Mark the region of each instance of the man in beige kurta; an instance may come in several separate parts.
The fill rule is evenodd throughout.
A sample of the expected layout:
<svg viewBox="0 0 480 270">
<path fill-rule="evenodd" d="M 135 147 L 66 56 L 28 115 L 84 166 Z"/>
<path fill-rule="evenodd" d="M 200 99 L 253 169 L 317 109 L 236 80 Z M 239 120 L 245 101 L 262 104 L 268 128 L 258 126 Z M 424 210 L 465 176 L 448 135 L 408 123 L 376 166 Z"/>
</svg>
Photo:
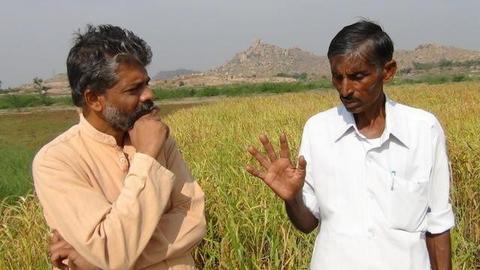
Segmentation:
<svg viewBox="0 0 480 270">
<path fill-rule="evenodd" d="M 147 84 L 149 79 L 143 67 L 149 62 L 149 47 L 145 47 L 143 54 L 137 50 L 130 53 L 129 49 L 143 45 L 137 40 L 130 41 L 133 33 L 111 26 L 89 27 L 87 33 L 95 42 L 85 42 L 87 38 L 79 39 L 70 54 L 67 62 L 74 103 L 82 109 L 79 123 L 68 130 L 43 147 L 36 156 L 33 163 L 33 173 L 35 188 L 49 226 L 60 234 L 63 242 L 52 247 L 59 260 L 70 259 L 69 268 L 131 269 L 194 269 L 191 251 L 203 238 L 206 226 L 204 214 L 204 194 L 192 177 L 166 125 L 149 109 L 140 114 L 141 105 L 151 102 L 152 93 Z M 68 66 L 87 62 L 91 59 L 77 53 L 90 53 L 94 48 L 113 47 L 102 56 L 113 62 L 100 68 L 111 69 L 115 76 L 106 76 L 106 80 L 112 79 L 105 90 L 97 91 L 94 86 L 95 81 L 83 86 L 82 75 Z M 98 41 L 103 35 L 110 36 L 125 47 L 99 44 Z M 116 54 L 125 56 L 123 60 L 115 58 Z M 95 61 L 91 69 L 98 68 Z M 87 73 L 86 77 L 91 79 L 93 75 Z M 82 49 L 72 53 L 76 47 Z"/>
</svg>

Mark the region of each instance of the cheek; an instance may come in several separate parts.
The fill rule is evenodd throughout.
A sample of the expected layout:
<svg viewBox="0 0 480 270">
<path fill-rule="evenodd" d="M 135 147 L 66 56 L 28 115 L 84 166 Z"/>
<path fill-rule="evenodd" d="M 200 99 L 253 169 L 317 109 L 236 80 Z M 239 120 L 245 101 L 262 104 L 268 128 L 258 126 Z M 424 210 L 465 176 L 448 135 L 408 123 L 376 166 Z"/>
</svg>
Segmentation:
<svg viewBox="0 0 480 270">
<path fill-rule="evenodd" d="M 135 110 L 138 105 L 139 101 L 139 98 L 135 96 L 131 95 L 127 95 L 123 97 L 122 97 L 121 101 L 120 101 L 125 111 L 130 111 L 128 112 Z"/>
</svg>

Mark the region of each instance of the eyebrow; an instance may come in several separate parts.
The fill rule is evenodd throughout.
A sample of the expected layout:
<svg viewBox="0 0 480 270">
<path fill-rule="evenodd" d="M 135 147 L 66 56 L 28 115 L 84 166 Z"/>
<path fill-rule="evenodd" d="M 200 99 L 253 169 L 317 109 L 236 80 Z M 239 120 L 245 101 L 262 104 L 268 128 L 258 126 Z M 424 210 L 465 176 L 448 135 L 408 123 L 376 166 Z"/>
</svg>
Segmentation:
<svg viewBox="0 0 480 270">
<path fill-rule="evenodd" d="M 141 79 L 138 80 L 133 82 L 126 87 L 129 88 L 133 86 L 138 86 L 142 84 L 148 84 L 150 81 L 151 79 L 148 75 L 145 80 Z"/>
</svg>

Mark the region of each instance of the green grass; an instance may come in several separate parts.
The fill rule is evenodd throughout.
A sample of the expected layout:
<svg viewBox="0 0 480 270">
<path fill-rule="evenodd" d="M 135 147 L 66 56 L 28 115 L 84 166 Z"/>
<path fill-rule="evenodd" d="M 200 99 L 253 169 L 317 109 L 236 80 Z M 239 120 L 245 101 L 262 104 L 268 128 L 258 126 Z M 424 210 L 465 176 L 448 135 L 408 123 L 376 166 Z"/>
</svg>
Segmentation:
<svg viewBox="0 0 480 270">
<path fill-rule="evenodd" d="M 155 100 L 161 100 L 178 99 L 194 97 L 202 97 L 225 96 L 232 97 L 241 96 L 245 96 L 270 93 L 273 94 L 299 92 L 317 89 L 332 89 L 330 80 L 324 79 L 309 81 L 302 79 L 296 82 L 264 83 L 253 84 L 249 83 L 214 86 L 186 86 L 171 88 L 164 88 L 158 87 L 153 89 L 155 96 Z M 29 107 L 48 106 L 73 106 L 70 96 L 59 96 L 55 97 L 49 96 L 41 96 L 37 94 L 7 94 L 5 95 L 0 95 L 0 109 L 17 109 Z M 399 74 L 393 82 L 393 85 L 414 84 L 424 83 L 431 84 L 441 84 L 451 82 L 458 82 L 479 80 L 479 78 L 470 76 L 466 74 L 432 74 L 420 75 L 412 78 Z M 300 73 L 298 77 L 303 78 Z M 285 74 L 278 74 L 286 76 Z"/>
<path fill-rule="evenodd" d="M 158 88 L 154 89 L 156 99 L 162 100 L 163 99 L 176 99 L 188 97 L 200 97 L 223 96 L 244 96 L 262 93 L 279 93 L 296 92 L 315 89 L 324 89 L 332 87 L 330 81 L 324 80 L 320 81 L 303 81 L 288 83 L 270 83 L 248 84 L 237 84 L 217 86 L 189 87 L 182 87 L 171 89 L 166 89 Z"/>
<path fill-rule="evenodd" d="M 64 96 L 58 97 L 43 96 L 36 94 L 7 94 L 5 95 L 0 95 L 0 109 L 16 109 L 28 107 L 48 106 L 57 105 L 73 105 L 72 100 L 71 102 L 71 97 Z"/>
<path fill-rule="evenodd" d="M 307 269 L 313 246 L 315 234 L 305 235 L 293 229 L 285 214 L 282 202 L 259 180 L 248 176 L 244 169 L 244 164 L 253 162 L 245 151 L 249 144 L 258 144 L 258 135 L 266 132 L 275 143 L 279 143 L 276 135 L 284 130 L 288 135 L 292 149 L 296 155 L 303 126 L 307 117 L 338 104 L 338 95 L 333 91 L 320 91 L 316 92 L 234 98 L 208 105 L 179 110 L 165 117 L 193 173 L 206 193 L 207 236 L 195 252 L 196 265 L 201 269 Z M 452 232 L 454 269 L 480 269 L 480 167 L 480 105 L 480 82 L 464 82 L 439 85 L 420 84 L 389 87 L 387 91 L 390 97 L 403 103 L 426 109 L 436 114 L 446 131 L 453 174 L 452 202 L 456 216 L 456 225 Z M 41 269 L 47 267 L 46 247 L 47 233 L 36 198 L 28 194 L 24 199 L 2 203 L 0 218 L 0 269 Z M 38 115 L 18 116 L 0 116 L 0 146 L 2 150 L 6 147 L 24 147 L 32 152 L 75 121 L 74 117 L 56 113 L 43 113 Z M 14 161 L 2 160 L 12 164 L 31 163 L 31 156 Z M 1 174 L 4 183 L 14 176 Z M 19 173 L 26 168 L 20 165 L 14 173 Z"/>
</svg>

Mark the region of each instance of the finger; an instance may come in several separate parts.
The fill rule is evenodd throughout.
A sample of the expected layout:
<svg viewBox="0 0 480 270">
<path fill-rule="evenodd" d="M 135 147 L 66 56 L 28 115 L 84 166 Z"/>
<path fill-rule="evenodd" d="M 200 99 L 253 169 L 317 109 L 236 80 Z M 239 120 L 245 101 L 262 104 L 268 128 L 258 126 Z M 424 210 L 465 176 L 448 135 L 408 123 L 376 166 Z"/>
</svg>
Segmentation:
<svg viewBox="0 0 480 270">
<path fill-rule="evenodd" d="M 299 169 L 300 171 L 305 173 L 306 169 L 306 165 L 307 163 L 303 155 L 300 155 L 298 159 L 297 167 L 298 171 Z"/>
<path fill-rule="evenodd" d="M 53 230 L 51 233 L 51 239 L 50 244 L 57 243 L 55 242 L 59 241 L 59 235 L 56 230 Z"/>
<path fill-rule="evenodd" d="M 264 180 L 265 174 L 262 172 L 261 172 L 254 167 L 250 165 L 247 165 L 246 168 L 247 172 L 248 172 L 252 175 L 261 179 Z"/>
<path fill-rule="evenodd" d="M 282 133 L 280 136 L 280 146 L 281 148 L 280 153 L 280 157 L 282 158 L 286 158 L 290 159 L 290 152 L 286 135 L 284 134 L 286 133 Z"/>
<path fill-rule="evenodd" d="M 150 113 L 152 115 L 156 115 L 160 112 L 160 108 L 159 107 L 155 105 L 152 109 Z"/>
<path fill-rule="evenodd" d="M 270 165 L 270 163 L 268 159 L 264 156 L 258 152 L 258 151 L 255 147 L 251 146 L 249 148 L 248 146 L 248 151 L 263 167 L 267 169 Z"/>
<path fill-rule="evenodd" d="M 168 138 L 170 135 L 170 130 L 169 126 L 165 124 L 166 132 L 165 138 Z"/>
<path fill-rule="evenodd" d="M 266 135 L 261 135 L 260 138 L 260 140 L 264 147 L 271 162 L 275 161 L 277 158 L 277 156 L 273 148 L 273 147 L 268 138 Z"/>
<path fill-rule="evenodd" d="M 58 249 L 54 252 L 52 254 L 50 258 L 51 261 L 54 266 L 61 269 L 68 269 L 68 266 L 62 262 L 69 257 L 68 256 L 71 251 L 71 249 L 69 248 L 61 248 L 63 249 Z"/>
</svg>

